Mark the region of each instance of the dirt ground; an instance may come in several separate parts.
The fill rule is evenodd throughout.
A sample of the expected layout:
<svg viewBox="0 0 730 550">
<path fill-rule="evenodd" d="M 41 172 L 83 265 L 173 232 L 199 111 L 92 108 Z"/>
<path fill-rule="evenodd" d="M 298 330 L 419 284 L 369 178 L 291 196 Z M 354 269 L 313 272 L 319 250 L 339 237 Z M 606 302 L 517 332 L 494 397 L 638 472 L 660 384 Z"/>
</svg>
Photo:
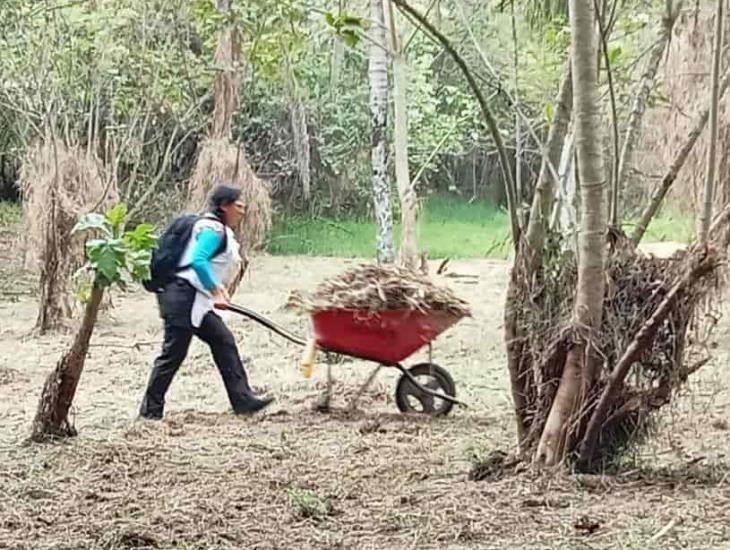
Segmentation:
<svg viewBox="0 0 730 550">
<path fill-rule="evenodd" d="M 479 276 L 450 280 L 460 295 L 471 302 L 476 316 L 460 323 L 435 342 L 434 360 L 449 370 L 468 409 L 456 409 L 447 418 L 432 421 L 398 415 L 393 396 L 396 373 L 383 371 L 354 414 L 345 412 L 347 402 L 372 366 L 357 360 L 335 365 L 335 410 L 327 415 L 312 410 L 326 374 L 321 362 L 311 380 L 303 378 L 297 365 L 302 351 L 251 322 L 232 316 L 228 320 L 250 362 L 253 384 L 278 398 L 267 413 L 249 419 L 231 416 L 221 381 L 205 347 L 196 341 L 169 394 L 166 421 L 159 423 L 137 421 L 136 412 L 161 334 L 153 298 L 144 292 L 114 296 L 114 308 L 100 318 L 73 411 L 80 436 L 65 444 L 41 445 L 25 443 L 42 383 L 69 340 L 69 335 L 36 337 L 31 334 L 36 310 L 28 279 L 14 268 L 17 258 L 3 250 L 0 305 L 0 548 L 344 548 L 381 549 L 554 548 L 569 549 L 730 548 L 730 489 L 729 450 L 730 375 L 727 368 L 729 323 L 723 322 L 717 333 L 717 357 L 693 382 L 686 395 L 663 417 L 657 437 L 628 458 L 620 476 L 559 476 L 524 473 L 489 482 L 468 481 L 471 464 L 496 449 L 509 450 L 515 437 L 501 331 L 502 308 L 508 264 L 501 261 L 454 261 L 450 271 Z M 352 262 L 328 259 L 258 257 L 235 300 L 300 333 L 308 332 L 307 320 L 283 308 L 290 289 L 306 289 Z"/>
</svg>

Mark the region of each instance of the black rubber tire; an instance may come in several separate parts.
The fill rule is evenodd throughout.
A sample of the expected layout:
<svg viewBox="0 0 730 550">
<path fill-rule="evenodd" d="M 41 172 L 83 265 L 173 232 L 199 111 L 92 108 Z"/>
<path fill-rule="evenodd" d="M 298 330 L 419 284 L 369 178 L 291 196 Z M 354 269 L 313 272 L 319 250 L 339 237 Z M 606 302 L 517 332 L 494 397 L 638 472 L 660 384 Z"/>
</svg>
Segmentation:
<svg viewBox="0 0 730 550">
<path fill-rule="evenodd" d="M 418 398 L 418 389 L 414 387 L 406 375 L 402 374 L 398 381 L 395 392 L 396 404 L 400 412 L 409 413 L 428 414 L 435 417 L 447 415 L 453 407 L 453 403 L 444 399 L 435 398 L 431 397 L 434 401 L 438 401 L 439 405 L 437 409 L 431 412 L 425 411 L 420 411 L 413 408 L 409 402 L 408 397 L 411 396 Z M 432 377 L 437 384 L 439 388 L 430 388 L 436 391 L 440 391 L 452 397 L 456 397 L 455 384 L 449 373 L 443 368 L 435 364 L 429 363 L 423 363 L 412 366 L 408 369 L 411 375 L 415 377 L 426 375 Z"/>
</svg>

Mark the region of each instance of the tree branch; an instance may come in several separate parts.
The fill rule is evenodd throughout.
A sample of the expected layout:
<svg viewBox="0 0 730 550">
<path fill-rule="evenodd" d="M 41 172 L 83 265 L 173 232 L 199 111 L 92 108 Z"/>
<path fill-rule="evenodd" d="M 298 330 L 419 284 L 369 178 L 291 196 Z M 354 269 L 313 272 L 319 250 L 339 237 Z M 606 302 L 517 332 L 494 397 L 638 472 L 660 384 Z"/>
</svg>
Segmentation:
<svg viewBox="0 0 730 550">
<path fill-rule="evenodd" d="M 517 214 L 516 195 L 515 186 L 510 165 L 498 125 L 480 89 L 465 62 L 451 44 L 449 40 L 422 15 L 403 0 L 392 0 L 400 9 L 414 18 L 436 39 L 440 42 L 462 71 L 467 81 L 478 101 L 487 126 L 498 150 L 500 163 L 504 179 L 514 248 L 517 248 L 521 234 L 521 230 Z"/>
</svg>

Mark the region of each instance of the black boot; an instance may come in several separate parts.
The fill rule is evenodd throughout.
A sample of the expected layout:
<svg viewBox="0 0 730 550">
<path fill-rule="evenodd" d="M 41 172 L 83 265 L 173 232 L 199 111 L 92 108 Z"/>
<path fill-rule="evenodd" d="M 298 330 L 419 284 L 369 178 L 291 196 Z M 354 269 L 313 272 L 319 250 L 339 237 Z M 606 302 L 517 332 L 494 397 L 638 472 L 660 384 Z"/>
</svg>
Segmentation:
<svg viewBox="0 0 730 550">
<path fill-rule="evenodd" d="M 252 393 L 249 393 L 238 400 L 233 412 L 236 414 L 253 414 L 269 406 L 274 400 L 274 398 L 269 396 L 263 397 L 259 397 Z"/>
</svg>

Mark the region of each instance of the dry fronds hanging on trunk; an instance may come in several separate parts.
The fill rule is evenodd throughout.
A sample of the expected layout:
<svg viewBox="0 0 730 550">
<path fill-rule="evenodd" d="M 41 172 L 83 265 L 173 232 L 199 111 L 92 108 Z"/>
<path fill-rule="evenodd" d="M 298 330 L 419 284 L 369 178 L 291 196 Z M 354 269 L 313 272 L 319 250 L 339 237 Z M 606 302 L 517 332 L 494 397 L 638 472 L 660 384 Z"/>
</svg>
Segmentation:
<svg viewBox="0 0 730 550">
<path fill-rule="evenodd" d="M 32 260 L 40 268 L 39 310 L 35 328 L 41 333 L 64 326 L 73 313 L 70 283 L 73 273 L 84 263 L 83 244 L 70 233 L 80 216 L 117 200 L 117 191 L 113 181 L 106 176 L 101 162 L 84 148 L 68 146 L 59 140 L 46 140 L 35 144 L 28 150 L 23 161 L 20 174 L 20 186 L 24 201 L 24 219 L 26 246 Z"/>
<path fill-rule="evenodd" d="M 233 229 L 241 245 L 241 254 L 245 267 L 249 253 L 258 249 L 263 245 L 266 234 L 271 225 L 272 209 L 269 184 L 264 180 L 259 179 L 250 167 L 246 159 L 244 151 L 225 139 L 208 139 L 202 143 L 196 167 L 190 182 L 191 195 L 189 203 L 194 210 L 199 211 L 205 208 L 207 195 L 214 185 L 220 181 L 227 182 L 242 189 L 242 200 L 246 206 L 246 212 L 239 227 Z M 237 286 L 240 277 L 233 286 Z"/>
</svg>

